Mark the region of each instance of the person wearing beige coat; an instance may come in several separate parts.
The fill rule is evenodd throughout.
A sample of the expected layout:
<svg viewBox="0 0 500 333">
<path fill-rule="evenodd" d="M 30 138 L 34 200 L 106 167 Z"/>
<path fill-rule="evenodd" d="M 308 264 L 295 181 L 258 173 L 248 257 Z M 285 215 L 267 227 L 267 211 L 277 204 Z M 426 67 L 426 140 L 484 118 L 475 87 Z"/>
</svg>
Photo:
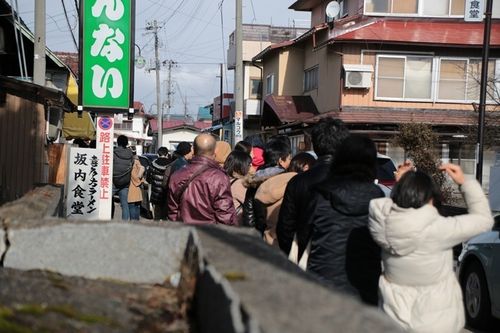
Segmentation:
<svg viewBox="0 0 500 333">
<path fill-rule="evenodd" d="M 278 221 L 279 213 L 283 199 L 287 184 L 288 184 L 289 180 L 297 174 L 296 172 L 286 172 L 274 176 L 266 180 L 259 186 L 255 195 L 255 199 L 259 201 L 266 206 L 266 229 L 264 232 L 264 240 L 270 245 L 274 245 L 278 246 L 276 232 L 276 226 Z"/>
<path fill-rule="evenodd" d="M 378 283 L 382 309 L 406 331 L 417 332 L 460 332 L 465 322 L 461 290 L 453 269 L 452 247 L 490 229 L 493 223 L 489 205 L 480 185 L 476 180 L 470 179 L 465 180 L 463 173 L 459 166 L 445 163 L 440 169 L 445 172 L 458 184 L 468 207 L 468 214 L 451 217 L 442 217 L 434 206 L 436 191 L 429 188 L 434 186 L 430 177 L 419 171 L 407 171 L 396 184 L 392 193 L 392 198 L 383 198 L 372 200 L 370 204 L 369 229 L 374 239 L 382 249 L 383 272 Z"/>
<path fill-rule="evenodd" d="M 145 170 L 144 166 L 142 166 L 137 156 L 134 156 L 134 160 L 133 165 L 131 172 L 131 178 L 129 186 L 128 197 L 130 216 L 130 220 L 140 220 L 140 207 L 142 200 L 142 196 L 141 185 L 144 181 L 143 178 Z"/>
</svg>

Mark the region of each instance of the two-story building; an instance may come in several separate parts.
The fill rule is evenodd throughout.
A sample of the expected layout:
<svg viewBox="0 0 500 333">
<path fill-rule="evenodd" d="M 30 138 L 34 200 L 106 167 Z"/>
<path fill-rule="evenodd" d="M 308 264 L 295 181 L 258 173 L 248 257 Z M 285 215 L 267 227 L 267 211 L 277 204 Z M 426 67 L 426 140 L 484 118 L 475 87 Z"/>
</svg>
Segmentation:
<svg viewBox="0 0 500 333">
<path fill-rule="evenodd" d="M 477 126 L 477 114 L 474 110 L 474 104 L 479 102 L 479 85 L 484 25 L 480 22 L 464 22 L 465 0 L 344 0 L 339 2 L 339 12 L 332 22 L 327 22 L 325 10 L 330 1 L 312 0 L 298 0 L 289 9 L 311 12 L 311 29 L 294 40 L 271 45 L 252 59 L 263 66 L 263 91 L 262 106 L 263 126 L 274 126 L 296 138 L 296 142 L 304 141 L 304 126 L 326 116 L 332 116 L 344 120 L 352 131 L 369 134 L 378 144 L 379 150 L 399 161 L 404 160 L 404 150 L 391 145 L 390 141 L 401 123 L 414 122 L 430 123 L 440 135 L 440 141 L 437 145 L 443 159 L 455 161 L 459 158 L 466 172 L 474 174 L 474 143 L 464 137 L 464 127 Z M 494 1 L 490 47 L 489 79 L 497 78 L 497 90 L 500 70 L 500 2 Z M 494 158 L 494 151 L 485 151 L 485 179 L 488 179 L 489 166 Z M 297 98 L 307 96 L 312 100 L 309 106 L 292 106 Z M 490 97 L 488 109 L 494 108 L 495 101 Z M 314 113 L 317 109 L 319 116 L 307 117 L 306 112 Z"/>
<path fill-rule="evenodd" d="M 243 80 L 243 92 L 244 130 L 245 136 L 260 131 L 261 109 L 261 98 L 263 74 L 261 67 L 253 62 L 252 58 L 266 48 L 273 44 L 293 39 L 301 35 L 307 31 L 307 28 L 291 27 L 284 27 L 268 25 L 250 24 L 243 24 L 242 31 Z M 227 52 L 228 70 L 234 70 L 236 66 L 235 32 L 229 36 L 229 47 Z M 224 133 L 232 133 L 232 118 L 230 114 L 223 114 L 222 124 L 224 128 Z M 215 111 L 214 124 L 216 124 L 219 116 Z M 218 106 L 214 101 L 214 109 Z M 224 96 L 224 103 L 228 97 Z"/>
</svg>

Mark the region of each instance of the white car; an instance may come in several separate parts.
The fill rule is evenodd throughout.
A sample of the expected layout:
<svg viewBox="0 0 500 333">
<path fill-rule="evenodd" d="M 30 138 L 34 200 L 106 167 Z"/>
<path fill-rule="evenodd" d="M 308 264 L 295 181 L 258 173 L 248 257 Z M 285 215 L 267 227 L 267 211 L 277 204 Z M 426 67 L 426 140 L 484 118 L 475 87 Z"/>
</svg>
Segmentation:
<svg viewBox="0 0 500 333">
<path fill-rule="evenodd" d="M 465 310 L 467 322 L 470 326 L 477 328 L 485 328 L 490 324 L 493 318 L 500 319 L 500 215 L 495 217 L 495 223 L 491 231 L 479 235 L 473 238 L 463 245 L 463 249 L 459 257 L 459 280 L 463 291 Z"/>
</svg>

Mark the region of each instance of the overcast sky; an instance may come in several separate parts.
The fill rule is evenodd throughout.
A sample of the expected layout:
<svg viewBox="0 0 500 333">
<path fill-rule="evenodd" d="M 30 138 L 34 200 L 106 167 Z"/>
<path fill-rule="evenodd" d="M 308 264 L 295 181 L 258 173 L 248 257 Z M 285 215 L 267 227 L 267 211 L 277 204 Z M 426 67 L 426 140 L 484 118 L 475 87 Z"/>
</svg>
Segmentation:
<svg viewBox="0 0 500 333">
<path fill-rule="evenodd" d="M 154 58 L 154 47 L 153 36 L 146 31 L 146 22 L 156 20 L 164 26 L 159 32 L 160 44 L 160 61 L 171 59 L 179 63 L 173 71 L 174 89 L 172 113 L 184 113 L 183 99 L 186 99 L 189 113 L 196 114 L 199 106 L 207 105 L 213 102 L 213 98 L 219 94 L 219 63 L 224 62 L 228 45 L 228 37 L 234 31 L 235 17 L 235 0 L 224 0 L 222 4 L 223 13 L 222 22 L 219 8 L 220 0 L 136 0 L 136 43 L 142 50 L 142 54 L 148 61 Z M 295 12 L 288 8 L 295 0 L 243 0 L 243 23 L 271 24 L 282 26 L 290 26 L 309 27 L 309 13 Z M 76 51 L 64 13 L 62 3 L 64 1 L 68 15 L 69 23 L 78 42 L 78 22 L 75 4 L 78 0 L 46 0 L 47 20 L 47 46 L 53 51 Z M 156 103 L 155 72 L 136 69 L 135 100 L 143 102 L 147 112 L 152 106 L 152 113 L 156 113 Z M 21 17 L 32 31 L 34 31 L 34 0 L 17 0 Z M 233 71 L 225 71 L 228 75 L 224 83 L 224 92 L 233 92 Z M 166 99 L 166 86 L 167 72 L 165 68 L 159 73 L 162 84 L 162 101 Z"/>
</svg>

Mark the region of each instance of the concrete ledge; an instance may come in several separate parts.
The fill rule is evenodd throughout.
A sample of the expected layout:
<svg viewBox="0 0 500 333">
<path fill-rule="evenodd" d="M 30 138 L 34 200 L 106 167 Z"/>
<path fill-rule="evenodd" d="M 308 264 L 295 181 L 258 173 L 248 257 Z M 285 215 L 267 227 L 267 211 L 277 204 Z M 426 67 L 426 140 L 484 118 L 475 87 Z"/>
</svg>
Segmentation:
<svg viewBox="0 0 500 333">
<path fill-rule="evenodd" d="M 141 283 L 162 283 L 172 275 L 179 272 L 190 228 L 163 228 L 125 223 L 85 224 L 67 224 L 45 226 L 37 228 L 8 230 L 8 235 L 10 246 L 4 258 L 4 267 L 26 270 L 35 269 L 55 271 L 65 275 L 92 278 L 102 278 Z"/>
<path fill-rule="evenodd" d="M 209 321 L 211 317 L 220 315 L 219 309 L 229 304 L 240 305 L 241 314 L 236 315 L 232 314 L 230 318 L 235 329 L 228 332 L 287 332 L 291 333 L 336 331 L 343 332 L 400 332 L 393 322 L 378 309 L 366 306 L 356 299 L 321 285 L 313 276 L 300 270 L 276 249 L 267 246 L 253 231 L 234 228 L 209 227 L 197 229 L 203 258 L 213 269 L 205 269 L 198 282 L 195 297 L 204 297 L 196 302 L 196 312 L 205 320 Z M 197 293 L 211 284 L 210 290 L 226 290 L 225 297 L 215 297 L 215 294 Z M 215 326 L 205 332 L 225 331 L 225 326 Z M 217 289 L 213 284 L 219 284 Z"/>
<path fill-rule="evenodd" d="M 62 187 L 55 185 L 45 185 L 36 188 L 29 192 L 21 198 L 15 201 L 6 204 L 0 207 L 0 223 L 6 227 L 11 227 L 17 224 L 21 224 L 26 227 L 26 221 L 59 216 L 61 210 L 62 200 Z"/>
<path fill-rule="evenodd" d="M 401 331 L 380 311 L 363 305 L 356 299 L 323 286 L 311 275 L 302 271 L 290 262 L 278 249 L 268 247 L 252 229 L 217 226 L 193 228 L 177 223 L 132 223 L 67 221 L 59 219 L 33 220 L 20 220 L 13 226 L 7 225 L 7 233 L 10 243 L 4 258 L 4 267 L 26 270 L 37 269 L 54 271 L 67 275 L 97 279 L 101 278 L 148 284 L 163 283 L 182 272 L 179 290 L 186 293 L 186 298 L 193 300 L 192 304 L 198 323 L 197 331 L 243 333 L 278 332 L 296 333 L 311 332 L 397 332 Z"/>
</svg>

